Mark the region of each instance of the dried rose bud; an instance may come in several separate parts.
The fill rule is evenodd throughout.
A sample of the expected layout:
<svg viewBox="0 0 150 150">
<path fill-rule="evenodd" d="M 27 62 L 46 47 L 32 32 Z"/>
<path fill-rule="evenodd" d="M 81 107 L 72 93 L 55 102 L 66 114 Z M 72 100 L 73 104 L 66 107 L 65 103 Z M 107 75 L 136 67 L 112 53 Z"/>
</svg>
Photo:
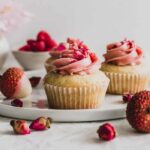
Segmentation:
<svg viewBox="0 0 150 150">
<path fill-rule="evenodd" d="M 51 122 L 52 124 L 52 119 L 50 118 L 40 117 L 38 118 L 31 123 L 29 127 L 31 129 L 40 131 L 41 130 L 45 130 L 49 128 L 50 128 Z"/>
<path fill-rule="evenodd" d="M 41 79 L 41 77 L 31 77 L 29 80 L 32 86 L 32 87 L 36 87 L 39 83 Z"/>
<path fill-rule="evenodd" d="M 101 126 L 99 128 L 97 132 L 99 136 L 99 138 L 100 138 L 107 141 L 114 139 L 116 136 L 116 132 L 114 128 L 111 124 L 107 123 L 106 123 Z"/>
<path fill-rule="evenodd" d="M 15 134 L 25 135 L 26 134 L 30 134 L 30 130 L 25 120 L 12 120 L 11 119 L 10 124 L 13 128 Z"/>
<path fill-rule="evenodd" d="M 131 94 L 124 94 L 122 100 L 123 98 L 123 102 L 126 103 L 127 103 L 131 100 L 132 96 Z"/>
<path fill-rule="evenodd" d="M 15 99 L 11 101 L 11 105 L 17 107 L 23 107 L 23 101 L 22 101 L 19 99 Z"/>
</svg>

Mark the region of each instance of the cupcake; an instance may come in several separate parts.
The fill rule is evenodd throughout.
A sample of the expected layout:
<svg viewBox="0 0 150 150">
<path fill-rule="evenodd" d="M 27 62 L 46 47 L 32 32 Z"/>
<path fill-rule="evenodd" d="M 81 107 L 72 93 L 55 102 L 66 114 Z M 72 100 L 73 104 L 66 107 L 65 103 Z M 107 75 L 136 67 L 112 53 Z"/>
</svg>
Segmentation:
<svg viewBox="0 0 150 150">
<path fill-rule="evenodd" d="M 107 76 L 110 80 L 110 83 L 107 92 L 113 94 L 120 94 L 129 93 L 133 94 L 135 93 L 146 89 L 148 85 L 150 70 L 143 58 L 143 52 L 141 48 L 134 43 L 136 42 L 129 40 L 125 39 L 125 40 L 107 45 L 107 52 L 103 55 L 105 59 L 105 61 L 102 65 L 101 69 Z"/>
<path fill-rule="evenodd" d="M 50 108 L 61 109 L 86 109 L 95 108 L 99 107 L 104 98 L 109 82 L 109 80 L 105 75 L 103 72 L 99 71 L 101 64 L 95 53 L 90 52 L 89 48 L 82 42 L 79 40 L 68 38 L 66 43 L 61 43 L 50 52 L 51 57 L 49 60 L 49 64 L 47 60 L 46 63 L 46 69 L 48 73 L 47 74 L 44 79 L 44 85 L 46 94 L 48 99 L 48 103 Z"/>
</svg>

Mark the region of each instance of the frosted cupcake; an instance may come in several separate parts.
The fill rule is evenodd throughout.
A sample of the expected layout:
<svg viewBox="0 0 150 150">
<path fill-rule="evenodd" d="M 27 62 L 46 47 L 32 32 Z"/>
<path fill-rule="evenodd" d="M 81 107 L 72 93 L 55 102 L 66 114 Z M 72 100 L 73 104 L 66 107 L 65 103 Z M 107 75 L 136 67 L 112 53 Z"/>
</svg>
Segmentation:
<svg viewBox="0 0 150 150">
<path fill-rule="evenodd" d="M 107 45 L 107 52 L 103 55 L 105 59 L 105 61 L 102 65 L 101 70 L 104 71 L 107 76 L 110 80 L 110 83 L 107 92 L 109 93 L 116 94 L 120 94 L 129 93 L 133 94 L 142 90 L 144 90 L 147 88 L 149 79 L 150 71 L 149 67 L 147 65 L 143 60 L 143 52 L 141 48 L 136 45 L 134 41 L 129 40 L 125 39 L 124 41 L 114 43 Z"/>
<path fill-rule="evenodd" d="M 104 98 L 109 82 L 109 80 L 105 75 L 103 72 L 99 71 L 101 64 L 99 60 L 95 54 L 90 52 L 88 47 L 85 45 L 79 40 L 68 38 L 66 43 L 60 43 L 64 45 L 64 47 L 60 51 L 59 47 L 60 45 L 51 51 L 50 53 L 53 60 L 49 62 L 50 68 L 51 69 L 47 69 L 48 72 L 44 79 L 44 85 L 49 105 L 50 108 L 61 109 L 84 109 L 95 108 L 99 107 Z M 47 61 L 46 63 L 47 63 L 46 67 L 49 68 Z"/>
<path fill-rule="evenodd" d="M 54 64 L 53 66 L 53 61 L 59 58 L 61 58 L 61 55 L 65 53 L 66 51 L 64 50 L 69 49 L 69 43 L 65 42 L 67 43 L 63 42 L 65 43 L 60 43 L 59 45 L 54 48 L 53 49 L 50 54 L 52 56 L 46 60 L 45 65 L 44 63 L 47 72 L 48 72 L 52 71 L 55 66 Z"/>
</svg>

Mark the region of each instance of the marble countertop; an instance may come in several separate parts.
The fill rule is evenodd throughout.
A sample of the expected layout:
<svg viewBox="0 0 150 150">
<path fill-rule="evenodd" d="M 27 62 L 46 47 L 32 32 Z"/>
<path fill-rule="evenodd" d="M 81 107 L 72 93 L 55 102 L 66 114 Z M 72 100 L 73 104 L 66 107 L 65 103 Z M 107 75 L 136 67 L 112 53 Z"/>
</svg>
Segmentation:
<svg viewBox="0 0 150 150">
<path fill-rule="evenodd" d="M 141 134 L 137 133 L 130 127 L 128 123 L 125 119 L 120 120 L 108 121 L 116 128 L 117 132 L 117 135 L 115 139 L 109 142 L 107 142 L 99 140 L 98 136 L 96 132 L 99 126 L 105 122 L 95 122 L 89 123 L 91 122 L 83 123 L 54 123 L 50 129 L 46 131 L 38 132 L 32 132 L 32 134 L 23 136 L 13 134 L 11 126 L 9 124 L 10 119 L 0 117 L 0 145 L 1 149 L 12 150 L 35 150 L 33 149 L 40 150 L 59 150 L 57 149 L 66 150 L 78 150 L 76 149 L 97 150 L 101 149 L 110 150 L 125 150 L 129 149 L 134 150 L 134 149 L 139 150 L 143 149 L 144 150 L 149 150 L 150 140 L 150 134 Z"/>
<path fill-rule="evenodd" d="M 97 122 L 75 123 L 53 123 L 52 127 L 48 130 L 40 132 L 32 132 L 32 134 L 23 136 L 13 134 L 12 129 L 9 123 L 11 119 L 9 118 L 0 117 L 0 149 L 11 150 L 35 150 L 33 149 L 40 150 L 59 150 L 57 149 L 66 150 L 75 150 L 79 149 L 94 150 L 98 150 L 102 149 L 109 150 L 125 150 L 129 149 L 134 150 L 141 150 L 141 149 L 145 150 L 149 150 L 150 144 L 150 134 L 140 134 L 134 131 L 130 126 L 126 120 L 127 119 L 114 120 L 102 122 Z M 114 126 L 117 131 L 117 135 L 115 139 L 109 142 L 105 142 L 101 140 L 100 141 L 96 132 L 99 126 L 106 122 L 110 123 Z M 16 66 L 18 65 L 13 59 L 11 55 L 9 58 L 8 56 L 7 62 L 4 67 L 6 68 L 9 66 Z"/>
</svg>

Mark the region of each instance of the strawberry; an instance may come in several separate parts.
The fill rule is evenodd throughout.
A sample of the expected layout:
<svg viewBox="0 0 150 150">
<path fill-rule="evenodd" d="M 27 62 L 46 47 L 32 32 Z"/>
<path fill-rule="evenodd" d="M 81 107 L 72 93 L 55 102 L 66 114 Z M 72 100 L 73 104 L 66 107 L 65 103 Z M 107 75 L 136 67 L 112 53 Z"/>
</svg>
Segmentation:
<svg viewBox="0 0 150 150">
<path fill-rule="evenodd" d="M 45 41 L 47 49 L 48 48 L 52 48 L 56 46 L 57 46 L 57 44 L 46 31 L 40 31 L 37 36 L 37 41 Z"/>
<path fill-rule="evenodd" d="M 27 40 L 27 44 L 19 48 L 20 51 L 30 51 L 35 52 L 50 51 L 53 47 L 57 46 L 57 44 L 46 31 L 41 31 L 37 34 L 37 38 L 36 40 L 32 39 Z"/>
<path fill-rule="evenodd" d="M 37 35 L 37 41 L 46 41 L 48 35 L 49 36 L 47 33 L 48 32 L 43 31 L 40 31 Z"/>
<path fill-rule="evenodd" d="M 15 67 L 7 69 L 1 77 L 0 83 L 0 87 L 2 94 L 8 98 L 22 98 L 28 96 L 31 92 L 32 90 L 31 85 L 28 79 L 24 73 L 20 68 L 16 68 Z"/>
<path fill-rule="evenodd" d="M 56 40 L 50 39 L 46 41 L 47 47 L 50 47 L 51 49 L 57 46 L 56 42 L 54 41 Z"/>
<path fill-rule="evenodd" d="M 135 129 L 140 132 L 146 132 L 144 133 L 150 132 L 150 91 L 142 91 L 140 92 L 135 94 L 132 98 L 128 103 L 126 113 L 127 119 L 130 125 Z"/>
<path fill-rule="evenodd" d="M 27 42 L 30 47 L 30 51 L 36 51 L 34 52 L 38 51 L 37 48 L 36 44 L 38 43 L 34 40 L 28 40 Z"/>
<path fill-rule="evenodd" d="M 27 44 L 30 45 L 31 45 L 37 41 L 33 39 L 29 39 L 28 41 L 27 39 Z"/>
<path fill-rule="evenodd" d="M 34 52 L 38 51 L 37 42 L 37 41 L 33 39 L 29 39 L 28 41 L 27 39 L 27 43 L 30 47 L 30 51 L 36 51 Z"/>
<path fill-rule="evenodd" d="M 30 51 L 30 49 L 31 49 L 29 45 L 27 45 L 29 44 L 25 45 L 19 48 L 19 51 Z"/>
<path fill-rule="evenodd" d="M 42 52 L 40 51 L 45 51 L 46 46 L 44 41 L 40 41 L 36 43 L 36 45 L 37 51 Z"/>
</svg>

